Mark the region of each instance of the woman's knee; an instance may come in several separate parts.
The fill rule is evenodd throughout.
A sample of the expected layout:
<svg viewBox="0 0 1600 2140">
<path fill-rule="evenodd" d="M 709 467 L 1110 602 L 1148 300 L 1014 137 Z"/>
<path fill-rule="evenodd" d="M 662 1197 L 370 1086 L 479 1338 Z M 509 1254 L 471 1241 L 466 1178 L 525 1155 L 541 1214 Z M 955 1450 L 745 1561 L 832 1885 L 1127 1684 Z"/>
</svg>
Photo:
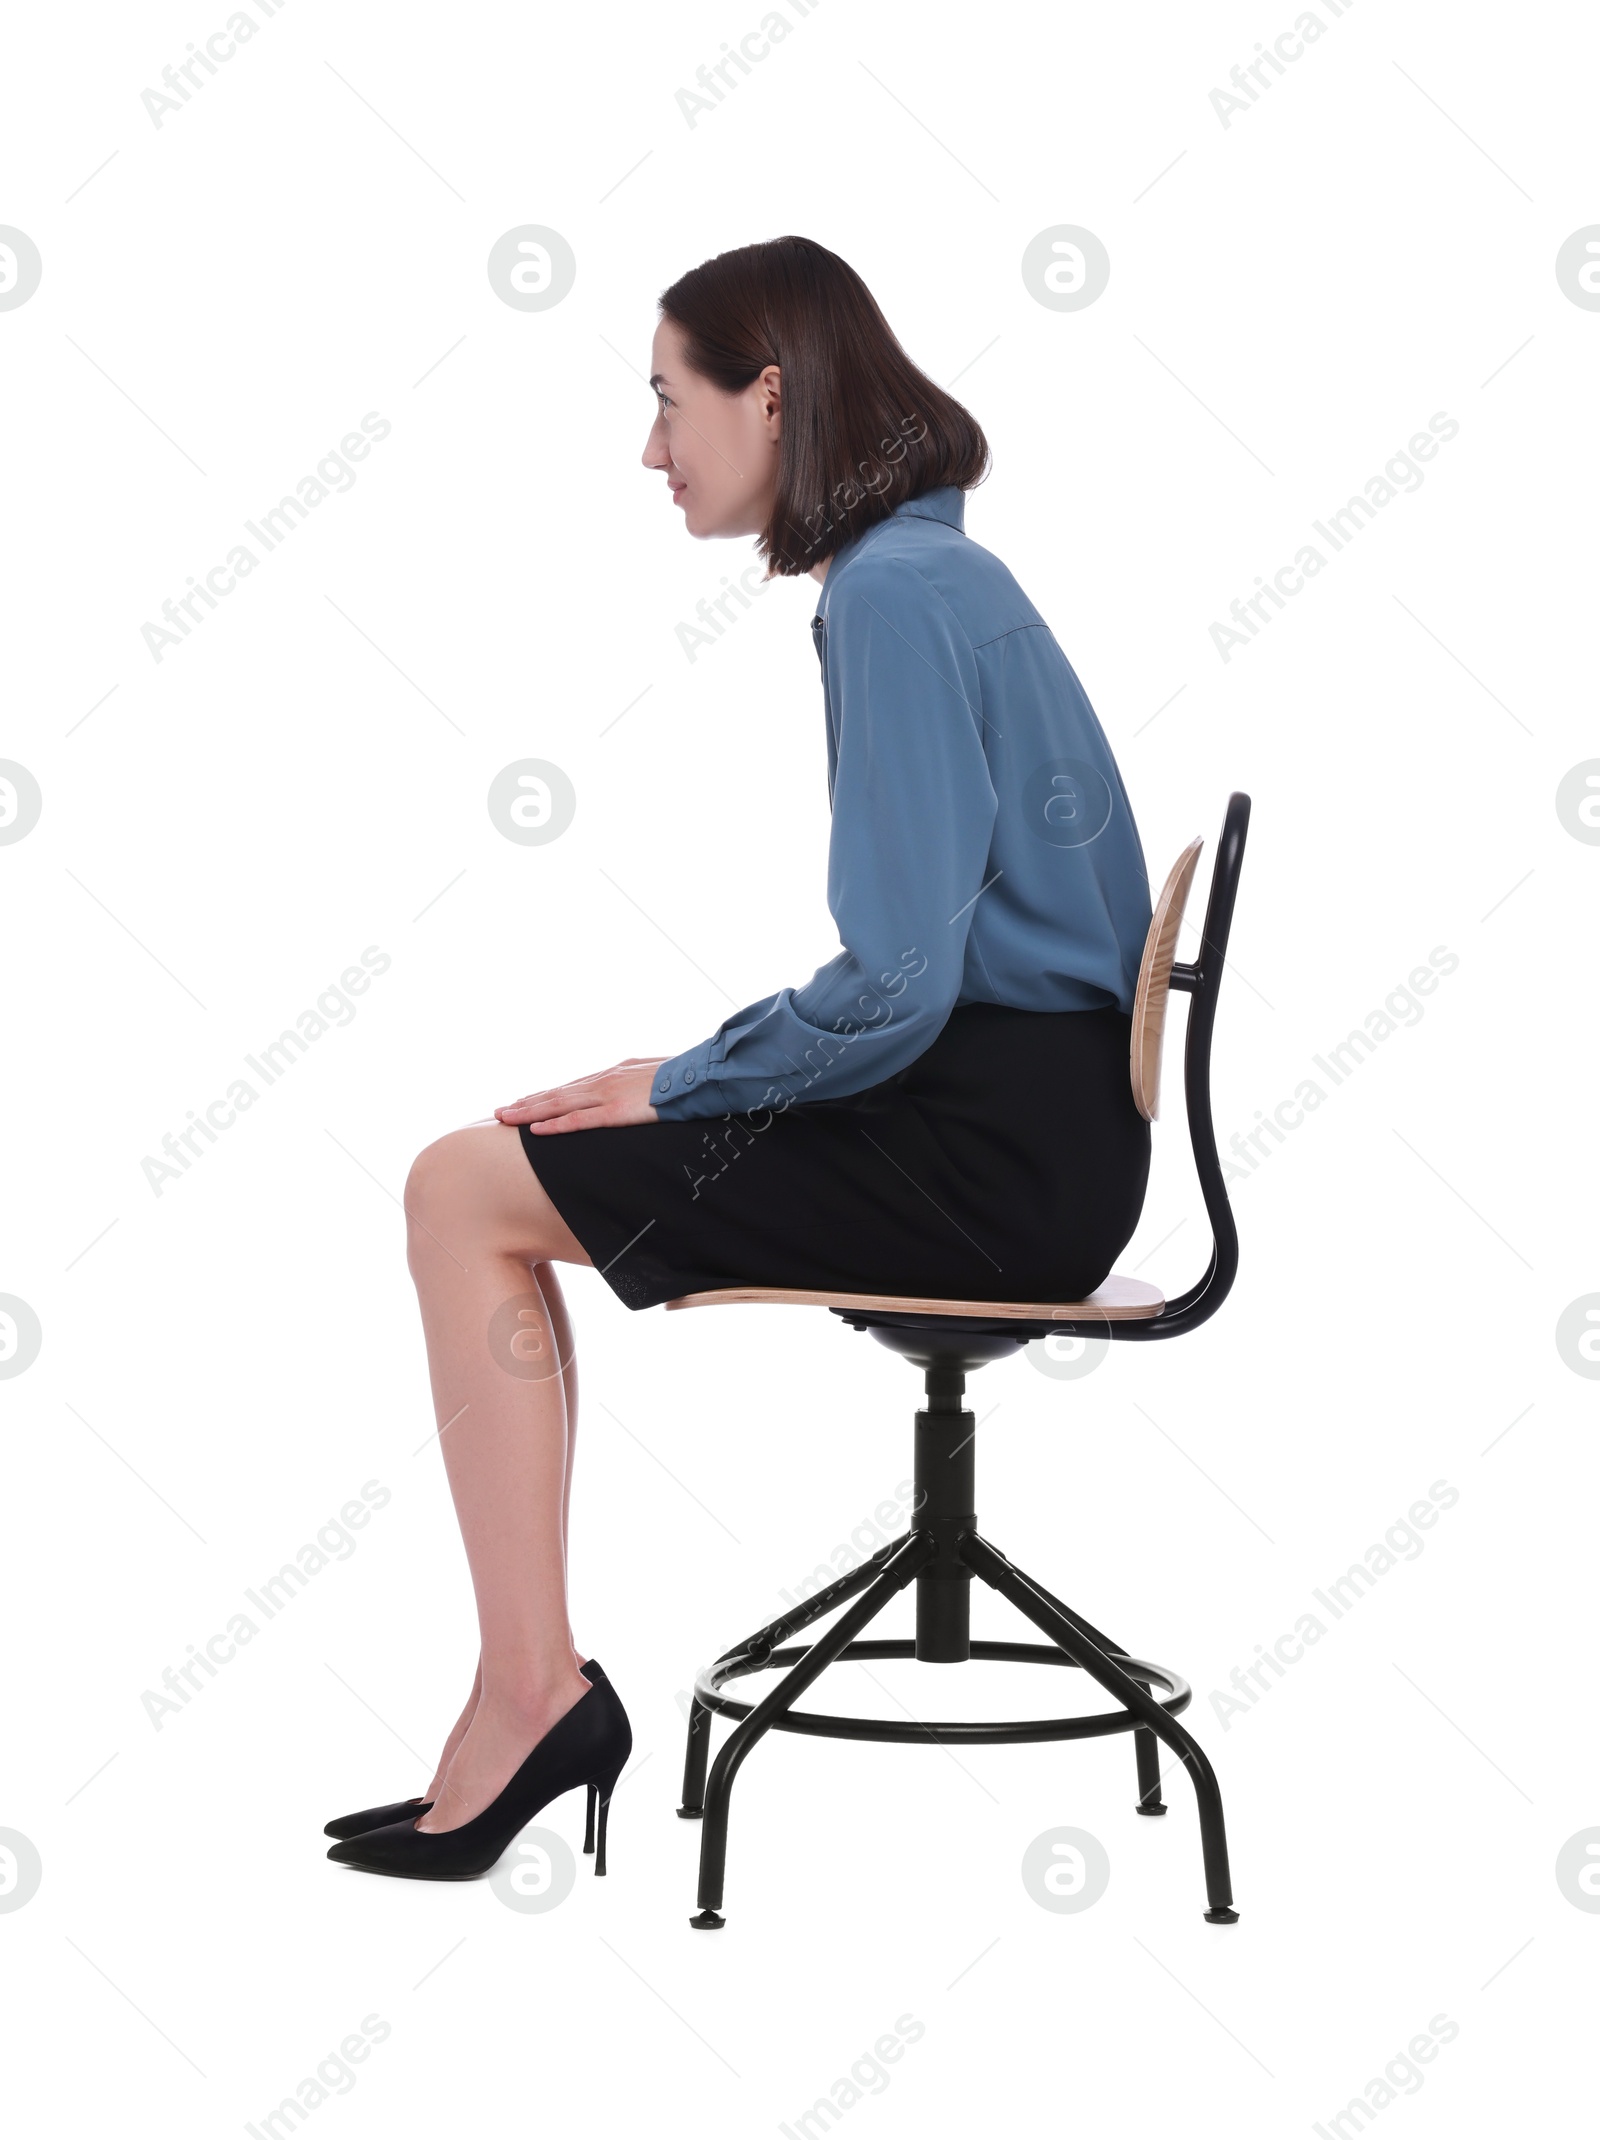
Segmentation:
<svg viewBox="0 0 1600 2140">
<path fill-rule="evenodd" d="M 491 1120 L 448 1132 L 416 1154 L 406 1181 L 404 1203 L 413 1255 L 419 1242 L 451 1249 L 452 1239 L 481 1248 L 487 1245 L 536 1260 L 553 1257 L 587 1261 L 549 1201 L 528 1162 L 516 1130 Z"/>
<path fill-rule="evenodd" d="M 480 1221 L 489 1214 L 486 1193 L 492 1182 L 483 1165 L 482 1128 L 474 1127 L 451 1131 L 423 1148 L 413 1161 L 404 1187 L 403 1202 L 410 1232 L 435 1236 Z"/>
</svg>

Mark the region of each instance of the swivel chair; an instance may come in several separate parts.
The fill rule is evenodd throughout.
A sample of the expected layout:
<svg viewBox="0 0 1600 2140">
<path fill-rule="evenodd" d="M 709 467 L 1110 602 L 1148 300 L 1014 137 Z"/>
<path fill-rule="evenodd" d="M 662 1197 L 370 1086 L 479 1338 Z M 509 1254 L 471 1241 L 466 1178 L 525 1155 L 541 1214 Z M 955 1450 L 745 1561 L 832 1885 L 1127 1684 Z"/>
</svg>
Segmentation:
<svg viewBox="0 0 1600 2140">
<path fill-rule="evenodd" d="M 1191 1688 L 1176 1672 L 1129 1654 L 1010 1561 L 976 1529 L 973 1413 L 963 1407 L 966 1374 L 1030 1341 L 1059 1332 L 1114 1341 L 1149 1341 L 1187 1334 L 1213 1315 L 1231 1289 L 1237 1266 L 1237 1238 L 1216 1148 L 1209 1085 L 1211 1039 L 1250 813 L 1249 797 L 1234 792 L 1227 805 L 1198 956 L 1189 964 L 1175 961 L 1177 936 L 1203 842 L 1197 839 L 1180 855 L 1155 906 L 1141 964 L 1132 1023 L 1130 1077 L 1135 1101 L 1147 1121 L 1156 1118 L 1166 1006 L 1171 989 L 1190 995 L 1183 1071 L 1191 1148 L 1212 1234 L 1210 1261 L 1198 1282 L 1169 1304 L 1152 1284 L 1113 1274 L 1086 1300 L 1056 1304 L 924 1299 L 745 1286 L 693 1294 L 666 1303 L 670 1309 L 757 1302 L 823 1306 L 924 1370 L 926 1406 L 915 1414 L 914 1527 L 858 1567 L 727 1651 L 697 1676 L 691 1707 L 680 1817 L 703 1819 L 696 1928 L 721 1929 L 730 1793 L 745 1757 L 770 1730 L 863 1741 L 984 1745 L 1079 1739 L 1132 1730 L 1141 1815 L 1163 1815 L 1157 1742 L 1168 1745 L 1186 1766 L 1197 1796 L 1209 1923 L 1235 1923 L 1221 1795 L 1208 1756 L 1176 1718 L 1191 1703 Z M 1088 1716 L 1004 1722 L 921 1722 L 828 1715 L 795 1709 L 796 1700 L 835 1661 L 905 1659 L 952 1663 L 975 1659 L 1079 1667 L 1120 1705 Z M 968 1628 L 972 1576 L 986 1582 L 1049 1638 L 1048 1644 L 973 1639 Z M 890 1599 L 915 1582 L 915 1639 L 859 1639 Z M 754 1705 L 723 1692 L 732 1680 L 782 1666 L 786 1675 Z M 713 1714 L 737 1720 L 707 1777 Z M 810 1646 L 792 1644 L 800 1632 L 847 1603 L 850 1608 Z"/>
</svg>

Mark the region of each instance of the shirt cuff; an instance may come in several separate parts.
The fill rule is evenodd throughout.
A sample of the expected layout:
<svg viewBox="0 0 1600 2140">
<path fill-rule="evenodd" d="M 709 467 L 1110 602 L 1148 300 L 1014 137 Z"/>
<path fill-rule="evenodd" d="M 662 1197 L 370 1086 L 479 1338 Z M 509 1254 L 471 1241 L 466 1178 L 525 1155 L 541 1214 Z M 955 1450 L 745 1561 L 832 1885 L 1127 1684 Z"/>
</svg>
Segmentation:
<svg viewBox="0 0 1600 2140">
<path fill-rule="evenodd" d="M 651 1103 L 661 1118 L 690 1118 L 703 1113 L 723 1113 L 726 1109 L 710 1073 L 710 1056 L 712 1041 L 710 1037 L 690 1049 L 660 1064 L 652 1080 Z"/>
</svg>

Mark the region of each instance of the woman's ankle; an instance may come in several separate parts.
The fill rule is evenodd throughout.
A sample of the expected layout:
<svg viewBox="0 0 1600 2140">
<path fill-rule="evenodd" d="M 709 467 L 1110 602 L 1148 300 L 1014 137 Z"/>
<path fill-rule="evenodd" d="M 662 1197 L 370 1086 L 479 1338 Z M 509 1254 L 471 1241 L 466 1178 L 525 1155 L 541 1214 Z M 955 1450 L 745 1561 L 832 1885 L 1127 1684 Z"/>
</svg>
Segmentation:
<svg viewBox="0 0 1600 2140">
<path fill-rule="evenodd" d="M 582 1675 L 575 1655 L 568 1654 L 555 1661 L 526 1666 L 486 1681 L 478 1708 L 503 1721 L 539 1723 L 567 1708 L 589 1690 L 590 1683 Z"/>
</svg>

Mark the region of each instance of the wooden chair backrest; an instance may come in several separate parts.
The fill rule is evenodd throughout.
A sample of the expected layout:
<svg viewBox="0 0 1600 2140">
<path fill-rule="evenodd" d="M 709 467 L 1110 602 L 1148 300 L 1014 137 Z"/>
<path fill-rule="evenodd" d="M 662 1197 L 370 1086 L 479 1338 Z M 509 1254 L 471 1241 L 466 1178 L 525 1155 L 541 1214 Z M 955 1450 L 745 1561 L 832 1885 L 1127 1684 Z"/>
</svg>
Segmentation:
<svg viewBox="0 0 1600 2140">
<path fill-rule="evenodd" d="M 1155 906 L 1142 957 L 1133 1012 L 1130 1057 L 1130 1075 L 1134 1101 L 1144 1119 L 1151 1122 L 1157 1118 L 1165 1020 L 1178 935 L 1204 840 L 1197 838 L 1186 847 L 1171 870 Z"/>
</svg>

